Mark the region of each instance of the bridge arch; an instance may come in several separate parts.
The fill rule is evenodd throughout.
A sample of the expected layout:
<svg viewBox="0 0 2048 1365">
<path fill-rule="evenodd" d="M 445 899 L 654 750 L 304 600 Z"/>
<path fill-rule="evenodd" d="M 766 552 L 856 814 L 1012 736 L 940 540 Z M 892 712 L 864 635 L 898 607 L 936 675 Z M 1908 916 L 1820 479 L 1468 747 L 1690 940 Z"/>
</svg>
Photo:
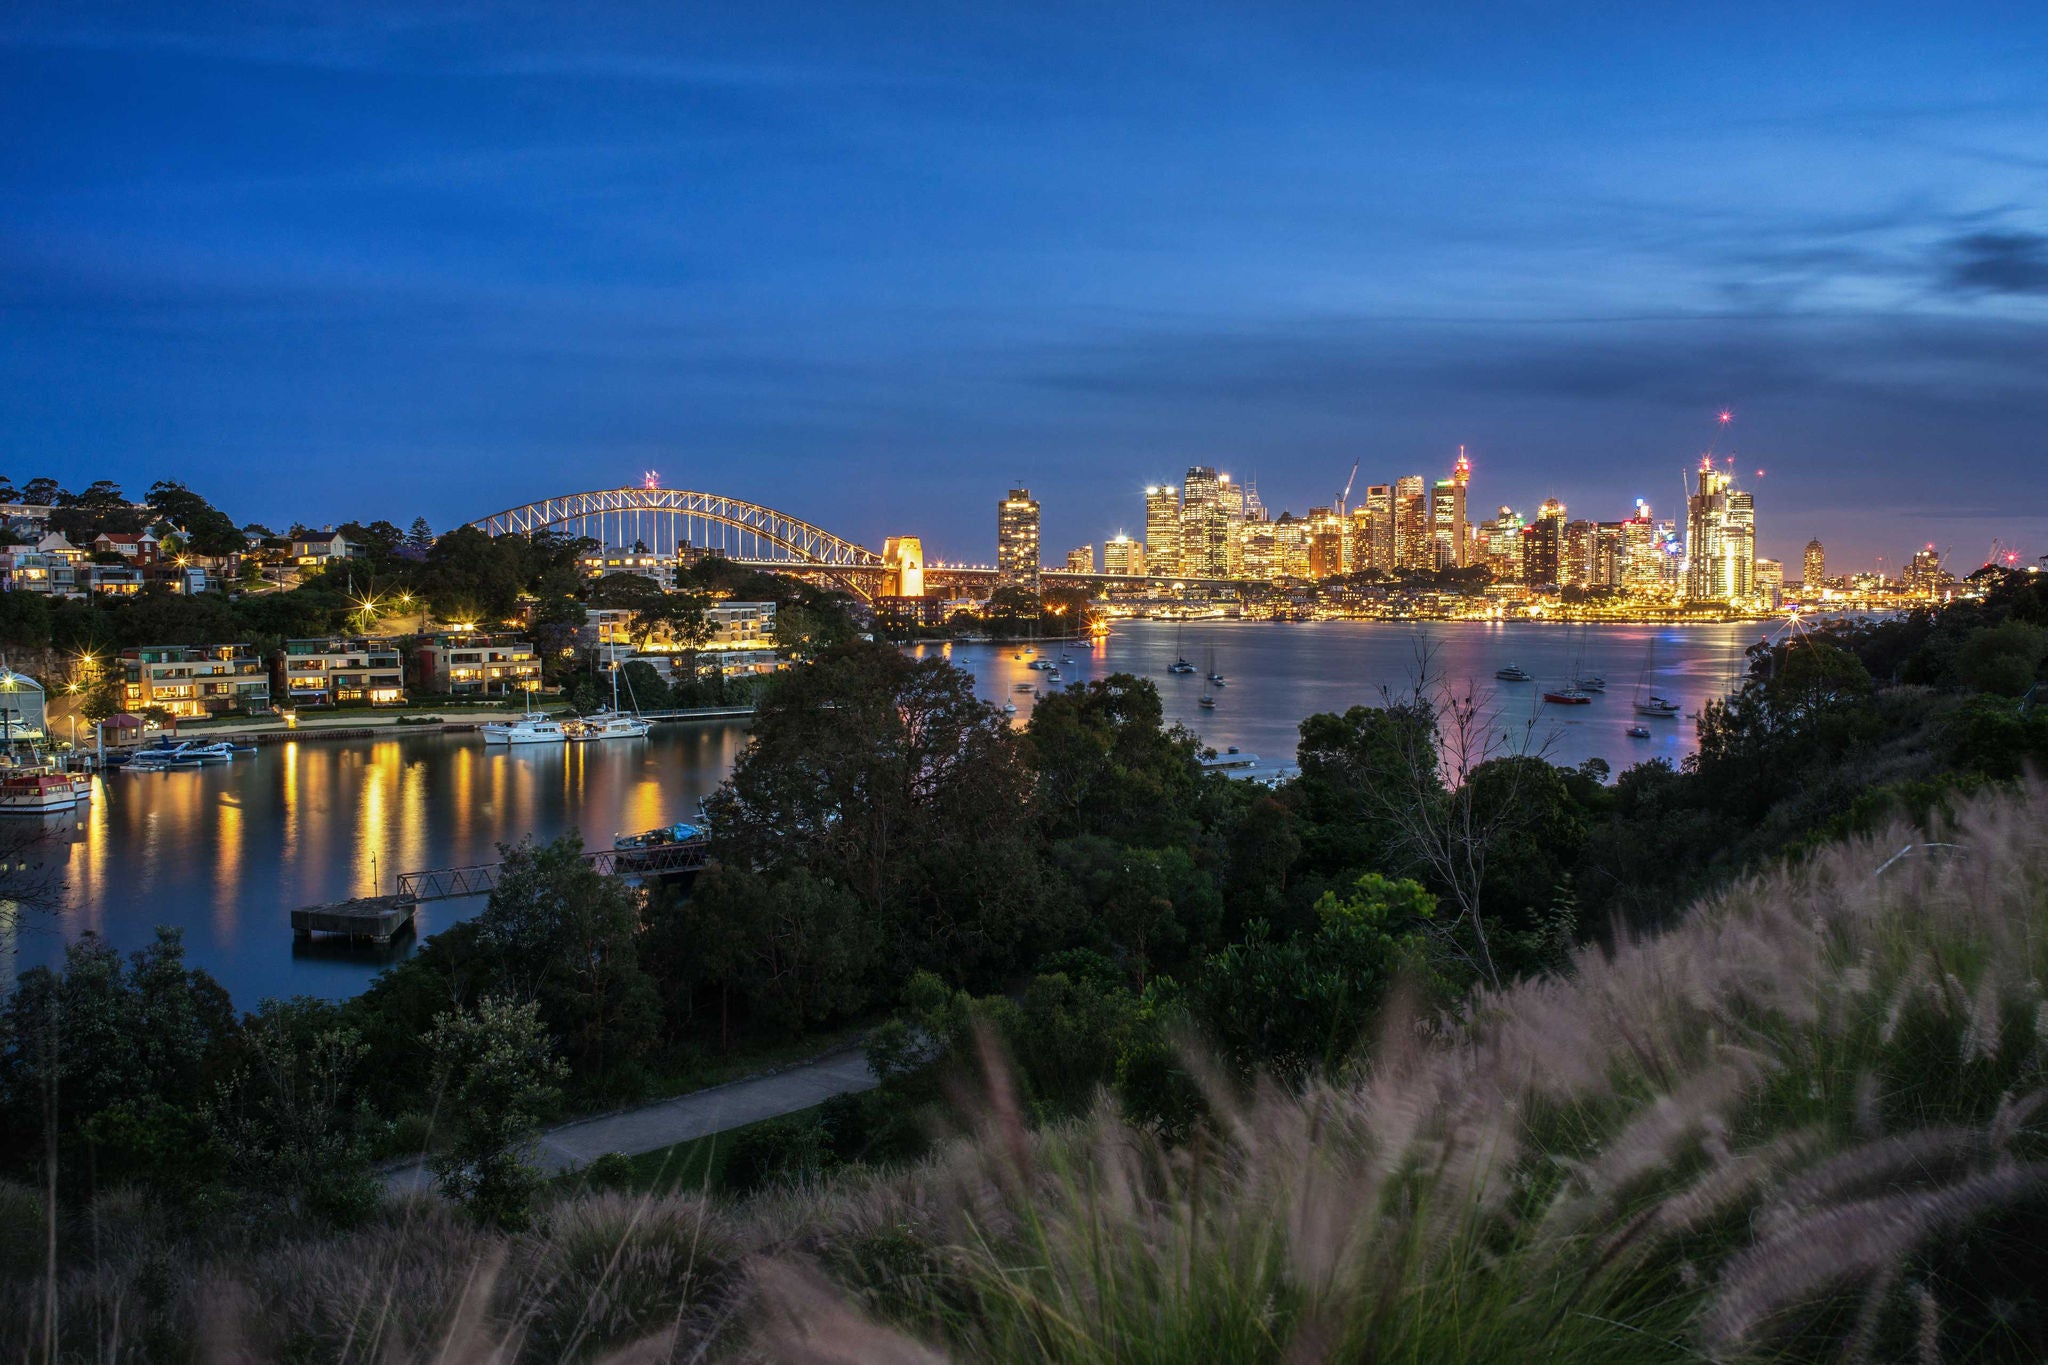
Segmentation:
<svg viewBox="0 0 2048 1365">
<path fill-rule="evenodd" d="M 686 547 L 720 553 L 741 562 L 814 566 L 850 570 L 881 570 L 883 556 L 809 523 L 760 504 L 723 495 L 680 489 L 628 487 L 561 495 L 498 512 L 469 524 L 491 535 L 549 530 L 595 539 L 609 547 L 624 549 L 644 543 L 649 552 L 666 557 Z"/>
</svg>

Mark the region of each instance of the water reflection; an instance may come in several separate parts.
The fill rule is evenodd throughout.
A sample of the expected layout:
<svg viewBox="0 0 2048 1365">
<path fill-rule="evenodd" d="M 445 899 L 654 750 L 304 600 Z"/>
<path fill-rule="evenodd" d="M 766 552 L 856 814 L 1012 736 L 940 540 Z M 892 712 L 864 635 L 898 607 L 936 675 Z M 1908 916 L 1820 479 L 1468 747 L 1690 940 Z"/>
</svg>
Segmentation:
<svg viewBox="0 0 2048 1365">
<path fill-rule="evenodd" d="M 337 998 L 360 990 L 388 956 L 293 951 L 287 916 L 297 906 L 391 889 L 399 872 L 495 861 L 497 843 L 550 838 L 576 827 L 593 843 L 689 816 L 722 779 L 746 738 L 743 724 L 659 726 L 647 739 L 587 746 L 486 749 L 474 735 L 432 735 L 359 741 L 291 740 L 217 767 L 108 777 L 54 859 L 64 870 L 66 908 L 58 918 L 24 913 L 18 926 L 0 922 L 0 940 L 14 939 L 0 973 L 59 958 L 63 936 L 92 928 L 124 950 L 146 943 L 158 923 L 182 927 L 192 959 L 220 978 L 244 1007 L 266 997 L 305 993 Z M 436 902 L 422 908 L 417 927 L 422 937 L 478 911 L 481 901 Z"/>
</svg>

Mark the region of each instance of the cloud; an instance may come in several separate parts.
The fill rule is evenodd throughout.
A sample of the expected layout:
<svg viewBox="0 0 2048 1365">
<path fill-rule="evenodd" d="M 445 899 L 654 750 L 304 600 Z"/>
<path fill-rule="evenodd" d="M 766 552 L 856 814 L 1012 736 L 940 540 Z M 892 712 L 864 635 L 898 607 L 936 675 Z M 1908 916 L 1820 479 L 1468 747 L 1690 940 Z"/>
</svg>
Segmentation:
<svg viewBox="0 0 2048 1365">
<path fill-rule="evenodd" d="M 2048 295 L 2048 236 L 2025 232 L 1979 232 L 1954 239 L 1945 245 L 1944 285 L 1957 292 L 2014 295 Z"/>
</svg>

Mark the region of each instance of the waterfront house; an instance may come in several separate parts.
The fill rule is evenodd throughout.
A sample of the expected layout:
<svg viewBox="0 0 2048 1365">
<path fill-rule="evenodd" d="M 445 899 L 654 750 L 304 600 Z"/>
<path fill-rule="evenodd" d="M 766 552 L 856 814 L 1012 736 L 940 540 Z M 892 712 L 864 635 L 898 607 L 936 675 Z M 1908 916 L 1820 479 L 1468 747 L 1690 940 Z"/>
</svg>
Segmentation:
<svg viewBox="0 0 2048 1365">
<path fill-rule="evenodd" d="M 102 532 L 93 540 L 91 547 L 94 554 L 117 554 L 134 564 L 141 566 L 154 563 L 159 557 L 160 542 L 153 532 L 146 530 L 138 533 L 124 533 Z"/>
<path fill-rule="evenodd" d="M 125 678 L 124 707 L 131 713 L 158 706 L 180 719 L 267 712 L 272 704 L 269 672 L 247 643 L 200 646 L 146 646 L 122 651 L 119 662 Z"/>
<path fill-rule="evenodd" d="M 450 695 L 501 696 L 540 689 L 541 663 L 532 645 L 516 636 L 469 632 L 450 632 L 424 638 L 414 652 L 414 686 L 425 692 Z"/>
<path fill-rule="evenodd" d="M 284 704 L 297 708 L 348 704 L 401 705 L 405 702 L 403 657 L 395 637 L 328 637 L 288 640 L 277 660 L 274 695 Z"/>
</svg>

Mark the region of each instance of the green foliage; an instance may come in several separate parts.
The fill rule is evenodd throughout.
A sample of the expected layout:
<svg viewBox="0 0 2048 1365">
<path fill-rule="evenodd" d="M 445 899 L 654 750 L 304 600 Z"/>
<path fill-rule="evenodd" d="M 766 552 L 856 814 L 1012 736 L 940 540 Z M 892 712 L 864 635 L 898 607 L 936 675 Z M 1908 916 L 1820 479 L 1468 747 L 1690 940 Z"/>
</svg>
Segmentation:
<svg viewBox="0 0 2048 1365">
<path fill-rule="evenodd" d="M 510 1229 L 525 1226 L 542 1179 L 522 1151 L 557 1105 L 568 1068 L 556 1057 L 536 1004 L 487 995 L 472 1009 L 453 1009 L 437 1017 L 426 1041 L 433 1065 L 444 1145 L 429 1161 L 441 1190 L 485 1223 Z"/>
<path fill-rule="evenodd" d="M 2048 628 L 2018 620 L 2008 620 L 1997 625 L 1978 627 L 1964 637 L 1950 665 L 1953 678 L 1965 688 L 2001 696 L 2018 697 L 2036 685 L 2044 659 L 2048 659 Z"/>
</svg>

